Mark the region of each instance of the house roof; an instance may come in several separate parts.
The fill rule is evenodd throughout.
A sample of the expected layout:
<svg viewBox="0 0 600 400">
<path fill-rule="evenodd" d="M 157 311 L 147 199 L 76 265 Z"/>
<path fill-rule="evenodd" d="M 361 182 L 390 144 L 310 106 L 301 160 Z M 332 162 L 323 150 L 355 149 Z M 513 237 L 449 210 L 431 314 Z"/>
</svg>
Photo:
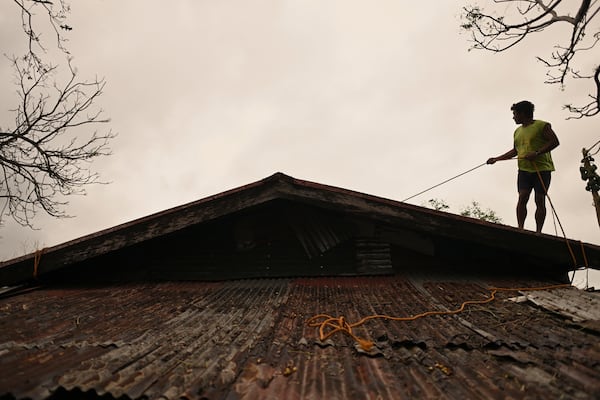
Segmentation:
<svg viewBox="0 0 600 400">
<path fill-rule="evenodd" d="M 13 285 L 0 291 L 0 398 L 63 399 L 121 399 L 416 398 L 596 398 L 600 392 L 599 295 L 568 286 L 566 272 L 574 267 L 564 240 L 342 189 L 276 174 L 261 181 L 165 211 L 3 263 L 0 267 L 0 285 Z M 600 253 L 598 246 L 571 241 L 572 248 L 584 250 L 590 265 L 598 265 Z"/>
<path fill-rule="evenodd" d="M 412 249 L 430 245 L 424 242 L 450 239 L 454 247 L 459 248 L 458 243 L 463 243 L 469 250 L 477 248 L 519 255 L 529 267 L 543 270 L 549 273 L 560 274 L 583 265 L 583 251 L 589 266 L 600 266 L 600 246 L 517 229 L 509 226 L 482 221 L 344 189 L 293 178 L 279 172 L 262 180 L 212 196 L 129 222 L 5 262 L 0 263 L 0 285 L 16 285 L 81 262 L 109 254 L 182 231 L 190 227 L 201 225 L 276 201 L 286 201 L 296 204 L 302 204 L 330 212 L 335 212 L 393 227 L 397 238 Z M 324 233 L 316 232 L 319 237 L 315 240 L 323 241 Z"/>
<path fill-rule="evenodd" d="M 362 352 L 353 339 L 340 332 L 321 342 L 317 328 L 306 325 L 310 317 L 324 313 L 354 322 L 369 315 L 380 314 L 402 317 L 433 310 L 456 310 L 464 301 L 487 299 L 492 287 L 518 288 L 548 285 L 546 281 L 499 279 L 471 279 L 449 275 L 414 274 L 376 277 L 349 277 L 239 280 L 215 282 L 165 282 L 93 287 L 59 286 L 41 288 L 0 299 L 0 398 L 55 398 L 204 399 L 425 398 L 446 399 L 467 398 L 596 398 L 600 392 L 599 295 L 570 287 L 539 291 L 498 292 L 495 302 L 467 305 L 463 312 L 452 315 L 434 315 L 411 321 L 371 320 L 353 330 L 356 335 L 376 342 L 372 352 Z"/>
</svg>

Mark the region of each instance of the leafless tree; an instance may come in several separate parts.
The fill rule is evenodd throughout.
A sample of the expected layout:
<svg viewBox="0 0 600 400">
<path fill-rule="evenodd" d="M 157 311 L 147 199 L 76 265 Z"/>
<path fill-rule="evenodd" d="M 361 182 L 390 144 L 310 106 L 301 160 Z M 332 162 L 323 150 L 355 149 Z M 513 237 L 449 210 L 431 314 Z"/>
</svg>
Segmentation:
<svg viewBox="0 0 600 400">
<path fill-rule="evenodd" d="M 592 80 L 588 104 L 577 106 L 570 104 L 564 106 L 572 114 L 570 118 L 580 118 L 594 116 L 600 113 L 600 65 L 595 66 L 591 72 L 583 72 L 575 67 L 574 60 L 577 54 L 592 50 L 600 39 L 600 24 L 597 23 L 600 12 L 600 0 L 565 1 L 561 0 L 492 0 L 496 8 L 502 10 L 502 14 L 491 11 L 485 11 L 481 6 L 468 6 L 463 8 L 463 21 L 462 28 L 470 33 L 473 43 L 472 48 L 498 52 L 507 50 L 517 45 L 530 35 L 542 32 L 553 25 L 564 24 L 570 25 L 570 34 L 565 44 L 557 44 L 548 57 L 537 57 L 548 69 L 546 83 L 564 86 L 568 78 Z"/>
<path fill-rule="evenodd" d="M 65 45 L 64 33 L 73 29 L 65 23 L 69 10 L 68 4 L 61 0 L 56 3 L 44 0 L 13 0 L 21 14 L 23 31 L 27 40 L 27 49 L 25 55 L 7 57 L 15 70 L 16 106 L 10 111 L 15 121 L 0 127 L 0 220 L 8 215 L 23 226 L 32 226 L 32 220 L 38 211 L 42 210 L 54 217 L 65 217 L 66 196 L 83 192 L 86 185 L 99 182 L 97 174 L 89 169 L 90 162 L 96 158 L 110 153 L 108 143 L 115 136 L 110 132 L 99 135 L 92 125 L 108 121 L 93 104 L 102 93 L 106 81 L 97 78 L 91 81 L 80 81 Z M 62 72 L 58 66 L 44 60 L 47 54 L 36 24 L 37 10 L 49 25 L 56 41 L 56 47 L 64 58 Z"/>
</svg>

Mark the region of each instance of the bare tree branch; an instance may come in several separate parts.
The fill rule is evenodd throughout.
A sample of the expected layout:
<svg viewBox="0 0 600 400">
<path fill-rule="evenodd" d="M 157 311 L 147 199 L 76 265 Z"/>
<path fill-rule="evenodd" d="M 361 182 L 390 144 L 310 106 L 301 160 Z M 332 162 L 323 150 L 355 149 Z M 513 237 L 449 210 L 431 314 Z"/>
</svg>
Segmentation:
<svg viewBox="0 0 600 400">
<path fill-rule="evenodd" d="M 73 29 L 65 22 L 71 7 L 63 0 L 58 0 L 58 3 L 44 0 L 13 0 L 20 11 L 22 28 L 28 40 L 28 52 L 22 57 L 27 61 L 29 69 L 34 69 L 40 71 L 47 67 L 48 63 L 44 62 L 41 54 L 45 54 L 47 50 L 42 41 L 41 35 L 36 28 L 35 21 L 35 10 L 41 8 L 47 19 L 48 23 L 54 32 L 57 48 L 67 55 L 69 52 L 65 46 L 67 39 L 62 35 L 61 30 L 68 31 Z"/>
<path fill-rule="evenodd" d="M 567 119 L 580 119 L 584 117 L 588 117 L 596 115 L 600 113 L 600 66 L 598 66 L 592 78 L 594 82 L 596 87 L 596 91 L 595 95 L 588 95 L 591 100 L 588 104 L 581 106 L 574 106 L 569 103 L 563 107 L 574 115 Z M 589 79 L 589 77 L 582 77 L 585 79 Z M 579 78 L 581 76 L 577 75 L 575 76 Z"/>
<path fill-rule="evenodd" d="M 600 113 L 600 85 L 598 81 L 598 66 L 590 75 L 582 74 L 573 65 L 573 61 L 577 54 L 591 50 L 600 40 L 600 25 L 591 26 L 590 24 L 600 13 L 600 5 L 598 0 L 581 0 L 576 10 L 574 17 L 563 11 L 559 14 L 559 6 L 564 2 L 560 0 L 492 0 L 496 4 L 504 4 L 505 15 L 499 16 L 478 6 L 464 7 L 462 16 L 465 22 L 460 26 L 471 34 L 472 49 L 480 49 L 493 52 L 503 52 L 517 45 L 530 35 L 542 32 L 554 24 L 565 23 L 571 25 L 571 32 L 566 45 L 555 45 L 555 50 L 547 57 L 535 57 L 548 68 L 546 84 L 558 84 L 563 88 L 568 79 L 590 79 L 594 86 L 589 96 L 593 100 L 585 106 L 568 105 L 564 108 L 574 114 L 571 118 L 591 117 Z M 588 32 L 591 28 L 592 34 Z"/>
<path fill-rule="evenodd" d="M 0 128 L 0 220 L 5 216 L 9 216 L 22 225 L 32 227 L 32 221 L 39 209 L 54 217 L 68 217 L 64 209 L 66 196 L 85 193 L 85 185 L 100 183 L 98 174 L 89 170 L 90 163 L 97 158 L 110 154 L 109 141 L 116 136 L 111 132 L 103 133 L 88 130 L 94 125 L 108 122 L 101 109 L 96 109 L 95 103 L 105 87 L 105 80 L 79 81 L 68 52 L 64 45 L 66 41 L 61 30 L 70 31 L 71 27 L 65 23 L 69 7 L 64 0 L 53 2 L 45 0 L 14 0 L 21 14 L 23 30 L 27 39 L 27 51 L 22 57 L 8 57 L 15 72 L 18 103 L 12 111 L 15 121 L 5 129 Z M 44 60 L 46 50 L 37 29 L 35 10 L 41 10 L 54 33 L 57 47 L 64 55 L 68 76 L 60 85 L 56 80 L 59 68 Z"/>
</svg>

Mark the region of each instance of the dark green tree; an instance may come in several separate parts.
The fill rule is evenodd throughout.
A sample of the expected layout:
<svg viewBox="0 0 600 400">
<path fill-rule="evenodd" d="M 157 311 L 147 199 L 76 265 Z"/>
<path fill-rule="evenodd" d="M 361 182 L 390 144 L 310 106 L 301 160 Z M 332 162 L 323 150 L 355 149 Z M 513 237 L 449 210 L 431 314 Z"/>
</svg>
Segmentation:
<svg viewBox="0 0 600 400">
<path fill-rule="evenodd" d="M 497 223 L 501 223 L 502 219 L 498 216 L 496 212 L 488 208 L 484 210 L 481 206 L 477 201 L 472 201 L 468 206 L 462 207 L 459 211 L 459 215 L 478 219 L 489 222 Z M 439 211 L 446 211 L 450 209 L 450 207 L 443 199 L 432 198 L 427 201 L 423 206 Z"/>
<path fill-rule="evenodd" d="M 444 200 L 433 198 L 434 199 L 429 199 L 425 205 L 425 206 L 433 209 L 439 211 L 445 211 L 449 209 L 450 208 Z"/>
<path fill-rule="evenodd" d="M 462 208 L 459 213 L 460 215 L 494 223 L 501 223 L 502 219 L 496 214 L 496 212 L 488 208 L 484 210 L 478 202 L 472 201 L 470 205 Z"/>
</svg>

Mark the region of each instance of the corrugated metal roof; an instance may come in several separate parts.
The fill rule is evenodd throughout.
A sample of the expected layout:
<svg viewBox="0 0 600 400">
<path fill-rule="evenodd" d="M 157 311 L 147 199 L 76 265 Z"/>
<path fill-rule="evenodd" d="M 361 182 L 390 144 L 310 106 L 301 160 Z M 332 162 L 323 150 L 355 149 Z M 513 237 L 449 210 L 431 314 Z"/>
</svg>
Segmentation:
<svg viewBox="0 0 600 400">
<path fill-rule="evenodd" d="M 549 282 L 458 278 L 446 276 L 394 276 L 353 278 L 267 279 L 217 282 L 172 282 L 104 287 L 46 287 L 0 299 L 0 396 L 9 393 L 18 398 L 43 399 L 58 391 L 154 399 L 204 398 L 255 399 L 377 398 L 382 399 L 423 398 L 597 398 L 600 393 L 600 349 L 598 324 L 585 325 L 598 315 L 579 313 L 574 320 L 554 312 L 565 304 L 584 304 L 598 301 L 598 295 L 571 288 L 540 292 L 522 292 L 538 303 L 509 301 L 520 294 L 500 292 L 496 301 L 483 305 L 471 305 L 460 314 L 428 317 L 409 322 L 373 320 L 354 330 L 357 335 L 376 341 L 376 350 L 369 354 L 359 351 L 350 337 L 340 333 L 321 343 L 317 328 L 306 326 L 307 319 L 322 312 L 354 321 L 371 314 L 408 316 L 431 310 L 456 309 L 463 301 L 486 299 L 492 286 L 515 287 L 545 285 Z M 562 299 L 553 303 L 552 313 L 540 299 L 545 296 Z"/>
<path fill-rule="evenodd" d="M 0 264 L 0 283 L 14 286 L 0 293 L 0 397 L 44 399 L 70 395 L 74 398 L 186 399 L 445 398 L 596 398 L 600 391 L 600 326 L 597 295 L 572 288 L 548 291 L 498 292 L 496 301 L 469 305 L 460 314 L 431 316 L 401 323 L 377 318 L 353 329 L 353 334 L 376 343 L 368 352 L 342 331 L 321 340 L 318 328 L 307 324 L 309 318 L 322 313 L 354 322 L 374 313 L 405 317 L 428 311 L 452 311 L 468 300 L 487 300 L 491 287 L 521 287 L 546 286 L 553 279 L 563 279 L 571 265 L 561 239 L 478 221 L 277 174 L 261 181 L 128 223 L 38 253 Z M 358 274 L 400 273 L 386 277 L 289 278 L 285 277 Z M 600 260 L 600 246 L 581 245 L 593 262 Z M 232 281 L 232 277 L 263 278 Z"/>
</svg>

